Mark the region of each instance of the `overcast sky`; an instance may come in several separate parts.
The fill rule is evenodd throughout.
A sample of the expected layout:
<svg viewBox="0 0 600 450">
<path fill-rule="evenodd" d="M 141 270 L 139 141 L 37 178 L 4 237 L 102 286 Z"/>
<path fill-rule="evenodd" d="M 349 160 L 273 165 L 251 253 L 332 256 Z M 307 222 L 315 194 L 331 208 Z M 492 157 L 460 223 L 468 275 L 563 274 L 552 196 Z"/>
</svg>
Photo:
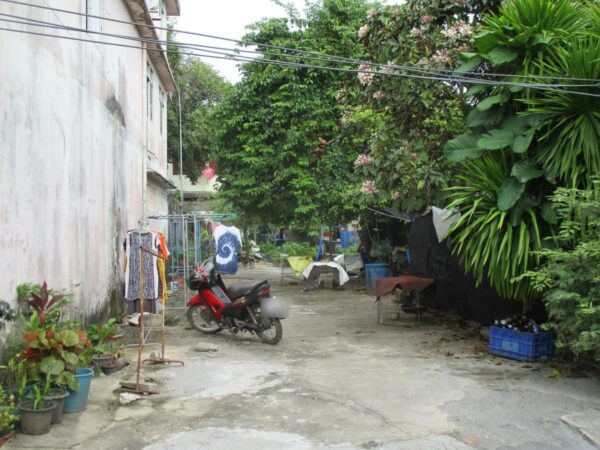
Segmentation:
<svg viewBox="0 0 600 450">
<path fill-rule="evenodd" d="M 245 26 L 267 17 L 285 17 L 285 11 L 270 0 L 180 0 L 181 10 L 181 16 L 177 18 L 176 28 L 181 30 L 197 32 L 235 39 L 240 39 L 246 32 Z M 235 62 L 207 58 L 203 60 L 210 64 L 228 81 L 235 82 L 240 78 Z M 178 34 L 177 40 L 181 42 L 187 42 L 210 45 L 232 47 L 232 43 L 182 34 Z M 305 0 L 292 0 L 300 12 L 304 10 Z"/>
</svg>

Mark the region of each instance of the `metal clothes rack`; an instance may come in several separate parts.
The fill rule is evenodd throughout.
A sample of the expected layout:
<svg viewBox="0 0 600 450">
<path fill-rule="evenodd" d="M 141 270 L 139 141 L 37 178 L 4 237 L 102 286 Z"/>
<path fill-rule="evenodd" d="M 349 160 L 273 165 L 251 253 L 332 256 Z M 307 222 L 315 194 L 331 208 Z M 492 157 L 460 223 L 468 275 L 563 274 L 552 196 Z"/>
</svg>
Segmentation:
<svg viewBox="0 0 600 450">
<path fill-rule="evenodd" d="M 206 253 L 203 251 L 202 232 L 204 224 L 211 222 L 222 222 L 236 219 L 237 214 L 219 213 L 211 211 L 195 211 L 190 213 L 155 215 L 149 216 L 148 220 L 168 220 L 168 245 L 171 255 L 169 264 L 168 277 L 171 281 L 172 301 L 177 298 L 177 291 L 183 291 L 183 298 L 180 306 L 170 306 L 170 310 L 185 310 L 189 294 L 186 282 L 188 276 L 203 259 L 211 255 L 212 246 L 210 244 L 205 247 Z M 166 308 L 165 303 L 161 307 Z"/>
</svg>

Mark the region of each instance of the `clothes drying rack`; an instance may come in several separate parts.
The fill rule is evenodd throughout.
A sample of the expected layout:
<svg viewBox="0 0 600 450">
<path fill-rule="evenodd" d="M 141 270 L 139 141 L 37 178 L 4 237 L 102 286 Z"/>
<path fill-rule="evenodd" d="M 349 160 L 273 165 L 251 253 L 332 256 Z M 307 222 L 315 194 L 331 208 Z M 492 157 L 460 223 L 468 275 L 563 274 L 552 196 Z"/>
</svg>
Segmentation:
<svg viewBox="0 0 600 450">
<path fill-rule="evenodd" d="M 186 282 L 189 275 L 202 260 L 211 254 L 203 255 L 202 244 L 202 233 L 203 225 L 210 222 L 223 222 L 236 219 L 237 214 L 219 213 L 211 211 L 195 211 L 190 213 L 154 215 L 148 216 L 148 220 L 167 221 L 168 231 L 167 240 L 171 255 L 168 275 L 171 280 L 180 280 L 171 284 L 172 298 L 176 299 L 176 290 L 183 290 L 183 304 L 179 306 L 170 306 L 168 310 L 185 310 L 189 293 Z"/>
</svg>

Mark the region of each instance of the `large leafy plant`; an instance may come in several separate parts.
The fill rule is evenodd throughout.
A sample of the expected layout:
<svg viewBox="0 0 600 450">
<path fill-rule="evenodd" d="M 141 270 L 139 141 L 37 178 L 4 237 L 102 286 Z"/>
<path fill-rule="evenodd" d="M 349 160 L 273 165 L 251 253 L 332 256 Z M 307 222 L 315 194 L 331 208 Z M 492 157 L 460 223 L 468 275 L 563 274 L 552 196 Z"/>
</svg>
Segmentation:
<svg viewBox="0 0 600 450">
<path fill-rule="evenodd" d="M 57 384 L 73 390 L 79 390 L 79 381 L 73 376 L 80 364 L 80 357 L 91 345 L 87 339 L 86 333 L 79 329 L 61 328 L 58 324 L 48 323 L 42 325 L 35 311 L 31 316 L 28 328 L 25 334 L 25 349 L 21 356 L 25 362 L 25 366 L 27 373 L 27 382 L 45 381 L 50 378 Z"/>
<path fill-rule="evenodd" d="M 590 175 L 599 169 L 598 142 L 600 135 L 600 104 L 597 97 L 582 94 L 599 94 L 597 87 L 581 86 L 580 78 L 599 78 L 598 56 L 599 47 L 588 18 L 592 10 L 597 13 L 598 5 L 572 2 L 568 0 L 509 0 L 504 2 L 498 14 L 489 16 L 475 38 L 475 52 L 463 54 L 468 61 L 459 71 L 478 73 L 492 72 L 513 73 L 513 78 L 502 77 L 499 81 L 536 84 L 532 87 L 499 85 L 495 87 L 474 86 L 467 93 L 474 106 L 466 117 L 467 132 L 447 142 L 445 152 L 449 160 L 456 162 L 463 175 L 457 180 L 463 185 L 450 190 L 451 205 L 467 215 L 454 227 L 459 242 L 453 249 L 480 282 L 487 275 L 500 294 L 506 297 L 527 300 L 533 293 L 528 279 L 518 277 L 539 262 L 539 243 L 550 231 L 556 220 L 555 212 L 545 198 L 559 185 L 586 185 Z M 488 165 L 489 161 L 497 162 L 496 181 L 486 186 L 473 170 Z M 514 244 L 506 256 L 491 258 L 484 248 L 505 248 L 509 235 Z M 497 222 L 498 217 L 511 218 Z"/>
<path fill-rule="evenodd" d="M 19 285 L 18 294 L 21 301 L 28 305 L 31 313 L 24 332 L 24 339 L 25 347 L 20 356 L 24 362 L 25 376 L 23 382 L 28 384 L 41 382 L 48 386 L 53 383 L 75 390 L 79 390 L 79 384 L 74 375 L 81 362 L 81 359 L 91 347 L 85 332 L 78 328 L 76 323 L 61 320 L 63 308 L 71 302 L 68 294 L 58 293 L 48 288 L 45 281 L 41 286 L 30 284 Z"/>
<path fill-rule="evenodd" d="M 452 246 L 465 270 L 472 272 L 478 284 L 486 277 L 492 286 L 503 296 L 526 299 L 533 293 L 528 282 L 513 282 L 512 279 L 537 265 L 540 258 L 532 250 L 540 251 L 541 247 L 539 218 L 535 211 L 540 202 L 532 197 L 524 197 L 512 211 L 500 208 L 505 200 L 502 197 L 504 181 L 508 167 L 507 158 L 502 155 L 490 155 L 477 159 L 466 160 L 463 166 L 465 170 L 457 179 L 463 184 L 449 189 L 450 208 L 457 208 L 462 216 L 455 226 L 456 231 L 453 237 Z"/>
</svg>

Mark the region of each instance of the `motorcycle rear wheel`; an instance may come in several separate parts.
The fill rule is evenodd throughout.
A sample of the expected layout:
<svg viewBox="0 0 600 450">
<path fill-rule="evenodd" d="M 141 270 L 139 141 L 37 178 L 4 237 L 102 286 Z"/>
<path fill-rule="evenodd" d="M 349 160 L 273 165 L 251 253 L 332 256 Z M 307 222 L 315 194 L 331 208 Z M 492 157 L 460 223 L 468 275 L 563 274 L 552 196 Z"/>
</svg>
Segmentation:
<svg viewBox="0 0 600 450">
<path fill-rule="evenodd" d="M 201 305 L 194 305 L 189 308 L 186 314 L 189 323 L 191 327 L 205 334 L 215 334 L 221 331 L 222 329 L 221 325 L 217 322 L 208 309 L 202 310 Z"/>
<path fill-rule="evenodd" d="M 281 340 L 283 331 L 280 319 L 274 318 L 262 318 L 258 320 L 268 321 L 269 325 L 268 327 L 265 327 L 263 331 L 256 331 L 257 336 L 261 339 L 262 342 L 271 345 L 275 345 Z"/>
</svg>

